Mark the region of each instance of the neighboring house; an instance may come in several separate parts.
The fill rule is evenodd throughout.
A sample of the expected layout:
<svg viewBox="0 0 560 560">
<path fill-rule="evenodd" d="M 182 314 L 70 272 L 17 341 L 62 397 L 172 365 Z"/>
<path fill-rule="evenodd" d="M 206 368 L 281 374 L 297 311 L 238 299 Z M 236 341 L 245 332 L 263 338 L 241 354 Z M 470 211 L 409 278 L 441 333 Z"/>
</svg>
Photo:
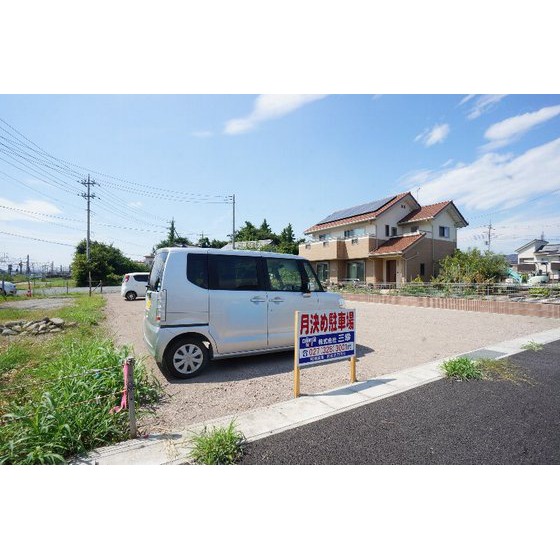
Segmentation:
<svg viewBox="0 0 560 560">
<path fill-rule="evenodd" d="M 144 264 L 150 268 L 155 258 L 153 254 L 149 254 L 151 255 L 145 255 L 144 257 L 143 264 Z"/>
<path fill-rule="evenodd" d="M 548 274 L 551 279 L 560 280 L 560 244 L 550 244 L 546 241 L 542 239 L 534 239 L 516 250 L 518 259 L 517 264 L 512 267 L 519 273 L 525 273 L 529 275 Z"/>
<path fill-rule="evenodd" d="M 304 232 L 312 238 L 299 247 L 299 254 L 309 259 L 323 282 L 338 283 L 352 281 L 372 283 L 409 281 L 417 277 L 427 281 L 438 273 L 438 261 L 454 252 L 457 245 L 457 229 L 469 225 L 451 200 L 429 205 L 421 206 L 409 191 L 366 204 L 338 211 L 328 216 Z"/>
<path fill-rule="evenodd" d="M 265 240 L 245 241 L 235 241 L 235 250 L 248 250 L 257 251 L 272 250 L 274 243 L 270 238 Z M 221 248 L 224 250 L 230 250 L 234 248 L 231 242 Z"/>
</svg>

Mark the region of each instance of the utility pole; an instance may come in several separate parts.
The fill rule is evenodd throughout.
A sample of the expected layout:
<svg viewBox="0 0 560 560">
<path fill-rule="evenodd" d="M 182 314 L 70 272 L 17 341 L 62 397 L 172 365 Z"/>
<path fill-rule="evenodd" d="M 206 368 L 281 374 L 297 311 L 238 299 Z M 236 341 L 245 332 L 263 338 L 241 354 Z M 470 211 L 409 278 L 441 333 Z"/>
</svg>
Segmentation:
<svg viewBox="0 0 560 560">
<path fill-rule="evenodd" d="M 232 197 L 233 213 L 233 226 L 232 233 L 232 249 L 235 249 L 235 193 Z"/>
<path fill-rule="evenodd" d="M 488 226 L 483 226 L 488 228 L 487 239 L 487 241 L 485 241 L 485 245 L 487 245 L 488 249 L 489 252 L 491 247 L 492 234 L 493 236 L 492 231 L 494 231 L 496 229 L 492 227 L 491 220 L 490 221 Z"/>
<path fill-rule="evenodd" d="M 90 200 L 97 197 L 90 191 L 91 187 L 97 185 L 96 181 L 90 179 L 90 175 L 88 174 L 87 182 L 85 179 L 79 182 L 84 186 L 87 187 L 87 193 L 82 193 L 78 195 L 87 200 L 87 226 L 86 249 L 86 258 L 88 273 L 89 295 L 91 297 L 91 278 L 90 255 Z"/>
</svg>

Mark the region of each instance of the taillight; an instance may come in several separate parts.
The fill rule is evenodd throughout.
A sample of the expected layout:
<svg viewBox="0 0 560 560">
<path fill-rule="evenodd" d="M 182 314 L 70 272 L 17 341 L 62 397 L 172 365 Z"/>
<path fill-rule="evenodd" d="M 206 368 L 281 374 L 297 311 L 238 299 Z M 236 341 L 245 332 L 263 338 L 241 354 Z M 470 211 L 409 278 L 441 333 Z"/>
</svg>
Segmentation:
<svg viewBox="0 0 560 560">
<path fill-rule="evenodd" d="M 129 275 L 125 275 L 124 277 L 124 281 L 125 283 L 128 282 L 129 278 Z"/>
<path fill-rule="evenodd" d="M 166 320 L 166 290 L 159 291 L 156 307 L 156 321 L 160 322 Z"/>
</svg>

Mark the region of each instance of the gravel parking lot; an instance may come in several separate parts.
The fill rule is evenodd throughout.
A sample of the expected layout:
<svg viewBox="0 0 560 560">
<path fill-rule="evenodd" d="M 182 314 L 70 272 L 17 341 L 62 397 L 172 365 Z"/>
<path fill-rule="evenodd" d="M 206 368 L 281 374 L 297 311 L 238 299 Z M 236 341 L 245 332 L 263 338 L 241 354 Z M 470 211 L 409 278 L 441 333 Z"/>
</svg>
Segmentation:
<svg viewBox="0 0 560 560">
<path fill-rule="evenodd" d="M 137 358 L 145 357 L 147 366 L 161 382 L 168 395 L 157 409 L 156 415 L 141 419 L 140 429 L 150 433 L 162 433 L 178 431 L 189 425 L 287 400 L 293 398 L 293 352 L 216 361 L 201 375 L 187 382 L 165 377 L 147 351 L 142 338 L 142 323 L 145 301 L 141 299 L 130 302 L 115 293 L 107 294 L 107 326 L 118 345 L 131 345 Z M 560 320 L 552 319 L 355 302 L 348 302 L 348 306 L 357 310 L 358 380 L 363 380 L 469 351 L 502 341 L 533 333 L 560 327 Z M 348 362 L 338 362 L 302 370 L 301 387 L 302 394 L 311 394 L 333 389 L 350 383 Z"/>
</svg>

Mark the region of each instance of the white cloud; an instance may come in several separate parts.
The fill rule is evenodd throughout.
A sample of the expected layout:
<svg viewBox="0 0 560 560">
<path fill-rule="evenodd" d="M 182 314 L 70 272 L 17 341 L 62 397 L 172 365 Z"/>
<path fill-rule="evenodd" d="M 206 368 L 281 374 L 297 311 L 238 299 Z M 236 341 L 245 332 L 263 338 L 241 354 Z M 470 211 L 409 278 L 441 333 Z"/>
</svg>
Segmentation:
<svg viewBox="0 0 560 560">
<path fill-rule="evenodd" d="M 434 125 L 433 129 L 427 129 L 416 137 L 414 141 L 420 141 L 427 147 L 431 146 L 437 143 L 442 143 L 450 133 L 450 127 L 447 123 Z"/>
<path fill-rule="evenodd" d="M 554 106 L 546 107 L 534 112 L 527 113 L 506 119 L 493 125 L 487 129 L 484 135 L 489 142 L 482 148 L 489 150 L 502 147 L 511 143 L 536 126 L 560 115 L 560 104 Z"/>
<path fill-rule="evenodd" d="M 516 157 L 511 154 L 488 153 L 469 164 L 457 164 L 454 168 L 435 171 L 426 177 L 426 181 L 422 186 L 423 204 L 452 199 L 463 213 L 485 211 L 497 208 L 501 211 L 515 207 L 538 196 L 560 190 L 560 138 L 532 149 Z"/>
<path fill-rule="evenodd" d="M 0 221 L 18 221 L 22 220 L 33 221 L 48 221 L 48 218 L 41 216 L 34 217 L 32 213 L 56 215 L 63 213 L 58 207 L 51 203 L 45 201 L 29 199 L 23 202 L 15 202 L 8 199 L 0 198 Z M 16 211 L 21 210 L 21 212 Z"/>
<path fill-rule="evenodd" d="M 230 120 L 225 123 L 224 133 L 228 135 L 233 135 L 245 133 L 253 129 L 259 124 L 265 121 L 282 117 L 300 108 L 305 105 L 326 97 L 326 95 L 259 95 L 256 100 L 252 111 L 247 117 Z"/>
<path fill-rule="evenodd" d="M 473 103 L 467 116 L 470 121 L 479 117 L 490 110 L 502 100 L 506 96 L 505 94 L 485 95 L 472 95 L 472 94 L 464 97 L 459 104 L 459 106 L 469 103 L 471 100 L 475 99 L 474 103 Z"/>
</svg>

